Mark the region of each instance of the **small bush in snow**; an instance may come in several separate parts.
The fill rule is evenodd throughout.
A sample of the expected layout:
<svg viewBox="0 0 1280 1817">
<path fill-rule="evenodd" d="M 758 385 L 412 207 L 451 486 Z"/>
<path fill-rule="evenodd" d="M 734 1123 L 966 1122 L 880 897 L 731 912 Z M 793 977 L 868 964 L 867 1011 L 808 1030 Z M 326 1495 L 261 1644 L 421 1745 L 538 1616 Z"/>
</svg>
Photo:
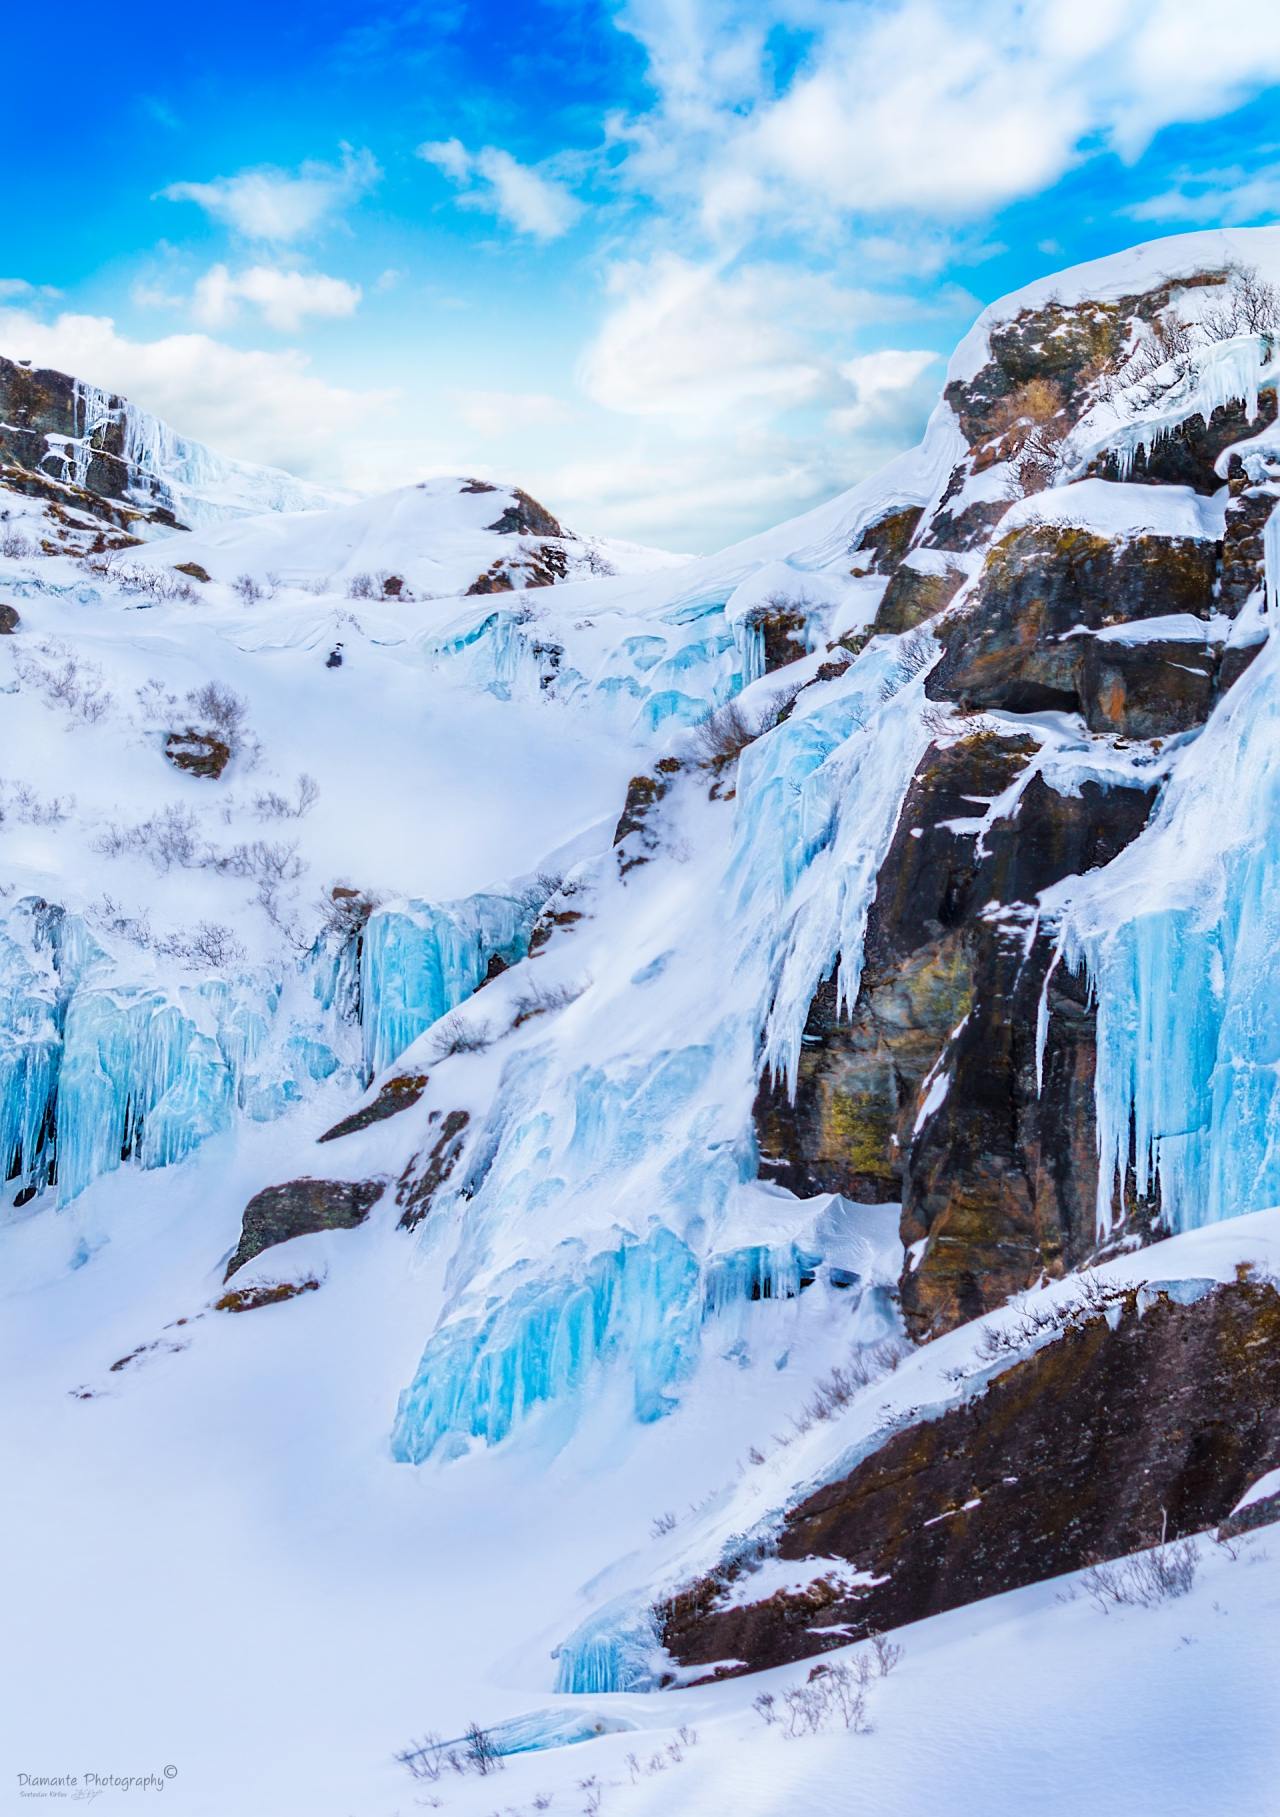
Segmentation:
<svg viewBox="0 0 1280 1817">
<path fill-rule="evenodd" d="M 467 1763 L 480 1775 L 484 1776 L 501 1769 L 503 1763 L 490 1734 L 473 1721 L 466 1730 L 465 1742 Z"/>
<path fill-rule="evenodd" d="M 292 801 L 273 791 L 267 791 L 255 797 L 254 812 L 261 819 L 303 818 L 319 799 L 320 789 L 314 778 L 304 772 L 298 776 L 295 787 L 296 798 Z"/>
<path fill-rule="evenodd" d="M 738 758 L 742 750 L 759 737 L 765 727 L 751 725 L 738 702 L 734 701 L 708 717 L 696 730 L 693 750 L 694 760 L 698 767 L 719 775 Z"/>
<path fill-rule="evenodd" d="M 32 826 L 50 826 L 65 821 L 76 808 L 75 796 L 52 797 L 45 801 L 25 782 L 14 783 L 11 787 L 0 780 L 0 824 L 8 817 Z"/>
<path fill-rule="evenodd" d="M 252 605 L 263 598 L 263 589 L 253 577 L 247 573 L 242 573 L 232 584 L 232 588 L 246 606 Z"/>
<path fill-rule="evenodd" d="M 883 1634 L 874 1633 L 868 1637 L 880 1676 L 887 1676 L 900 1662 L 903 1656 L 904 1650 L 900 1644 L 892 1643 Z"/>
<path fill-rule="evenodd" d="M 1083 1587 L 1105 1614 L 1114 1606 L 1139 1606 L 1148 1608 L 1188 1593 L 1193 1586 L 1200 1559 L 1199 1548 L 1193 1539 L 1184 1539 L 1139 1553 L 1129 1558 L 1093 1566 L 1083 1580 Z"/>
<path fill-rule="evenodd" d="M 439 1061 L 456 1054 L 483 1052 L 492 1044 L 492 1037 L 486 1024 L 477 1025 L 470 1023 L 455 1013 L 450 1013 L 438 1023 L 432 1035 L 433 1057 Z"/>
<path fill-rule="evenodd" d="M 568 1006 L 582 995 L 587 985 L 561 985 L 544 989 L 535 984 L 530 990 L 514 1000 L 513 1007 L 515 1014 L 512 1026 L 517 1028 L 527 1021 L 539 1016 L 557 1011 Z"/>
<path fill-rule="evenodd" d="M 198 717 L 202 726 L 215 733 L 226 743 L 235 757 L 243 747 L 246 731 L 247 703 L 222 683 L 211 681 L 187 694 L 187 704 Z"/>
<path fill-rule="evenodd" d="M 409 1746 L 394 1756 L 395 1760 L 406 1767 L 415 1779 L 432 1783 L 438 1782 L 444 1771 L 451 1767 L 461 1772 L 460 1757 L 436 1732 L 427 1732 L 420 1741 L 411 1741 Z"/>
<path fill-rule="evenodd" d="M 767 1709 L 761 1708 L 769 1694 L 756 1700 L 756 1706 L 767 1722 L 778 1723 L 785 1737 L 792 1739 L 818 1733 L 837 1719 L 854 1732 L 867 1732 L 869 1728 L 865 1713 L 865 1674 L 842 1662 L 831 1666 L 822 1664 L 815 1667 L 806 1683 L 788 1688 L 777 1701 L 768 1697 Z"/>
<path fill-rule="evenodd" d="M 72 716 L 94 724 L 103 717 L 112 704 L 112 695 L 102 687 L 103 673 L 99 666 L 82 658 L 69 644 L 53 639 L 42 641 L 36 655 L 14 648 L 12 655 L 19 680 L 43 694 L 47 707 L 65 709 Z"/>
<path fill-rule="evenodd" d="M 674 1512 L 668 1511 L 655 1518 L 651 1526 L 651 1536 L 655 1538 L 661 1537 L 674 1530 L 677 1523 L 677 1517 Z"/>
<path fill-rule="evenodd" d="M 190 935 L 174 935 L 156 942 L 157 951 L 183 960 L 194 969 L 208 968 L 218 970 L 243 962 L 247 951 L 236 939 L 231 928 L 201 920 Z"/>
<path fill-rule="evenodd" d="M 12 524 L 5 524 L 0 533 L 0 553 L 10 559 L 21 560 L 33 556 L 37 551 L 36 545 L 31 542 L 22 531 Z"/>
<path fill-rule="evenodd" d="M 792 1416 L 792 1423 L 800 1433 L 808 1432 L 814 1423 L 835 1417 L 863 1389 L 897 1369 L 902 1360 L 911 1353 L 911 1346 L 901 1338 L 889 1337 L 869 1346 L 857 1346 L 852 1350 L 848 1365 L 834 1367 L 829 1375 L 816 1383 L 813 1399 L 804 1407 L 799 1418 Z"/>
<path fill-rule="evenodd" d="M 381 596 L 381 589 L 371 574 L 362 572 L 351 576 L 348 581 L 345 595 L 350 599 L 373 599 Z"/>
</svg>

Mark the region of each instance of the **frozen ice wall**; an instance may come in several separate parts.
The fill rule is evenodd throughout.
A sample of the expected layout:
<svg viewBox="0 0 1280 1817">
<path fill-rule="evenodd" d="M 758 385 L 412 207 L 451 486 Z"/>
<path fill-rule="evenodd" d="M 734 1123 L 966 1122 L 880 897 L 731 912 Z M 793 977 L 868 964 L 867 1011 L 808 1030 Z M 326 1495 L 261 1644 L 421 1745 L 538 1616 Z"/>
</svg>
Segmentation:
<svg viewBox="0 0 1280 1817">
<path fill-rule="evenodd" d="M 793 1062 L 812 990 L 840 953 L 848 989 L 856 992 L 865 919 L 876 875 L 919 756 L 928 742 L 922 677 L 937 651 L 931 638 L 879 638 L 841 678 L 802 695 L 790 718 L 751 745 L 740 761 L 733 839 L 682 923 L 671 923 L 676 1013 L 661 1022 L 662 1043 L 630 1032 L 655 1026 L 645 1007 L 649 968 L 631 978 L 632 1001 L 611 996 L 564 1050 L 545 1040 L 512 1053 L 462 1178 L 435 1202 L 433 1222 L 456 1225 L 446 1309 L 399 1408 L 392 1448 L 406 1462 L 501 1439 L 534 1407 L 575 1392 L 597 1360 L 613 1359 L 633 1380 L 635 1416 L 646 1421 L 665 1412 L 698 1355 L 704 1311 L 806 1287 L 823 1255 L 791 1240 L 760 1245 L 751 1113 L 764 1028 L 781 1069 Z M 625 926 L 625 907 L 603 891 L 599 914 Z"/>
<path fill-rule="evenodd" d="M 726 623 L 725 604 L 732 589 L 721 585 L 710 598 L 686 601 L 666 611 L 609 611 L 587 624 L 562 621 L 547 589 L 505 596 L 511 603 L 494 606 L 490 597 L 481 597 L 450 624 L 422 638 L 419 646 L 429 663 L 461 666 L 470 680 L 502 699 L 539 694 L 590 708 L 593 716 L 646 742 L 681 727 L 694 725 L 738 694 L 759 665 L 758 640 L 747 628 Z"/>
<path fill-rule="evenodd" d="M 323 940 L 297 963 L 197 981 L 107 951 L 82 918 L 33 897 L 19 901 L 0 930 L 0 1156 L 14 1192 L 38 1191 L 56 1182 L 59 1203 L 67 1203 L 100 1175 L 128 1162 L 151 1168 L 182 1160 L 210 1136 L 229 1128 L 236 1113 L 269 1122 L 312 1096 L 318 1085 L 344 1071 L 355 1086 L 393 1062 L 416 1036 L 477 989 L 494 957 L 509 965 L 524 955 L 540 899 L 535 890 L 522 898 L 485 894 L 441 906 L 415 901 L 374 914 L 364 934 L 359 990 L 352 988 L 350 952 Z"/>
<path fill-rule="evenodd" d="M 511 966 L 526 954 L 532 924 L 541 902 L 536 891 L 522 898 L 485 894 L 438 906 L 416 901 L 373 915 L 365 933 L 362 961 L 363 1036 L 366 1077 L 371 1077 L 391 1064 L 428 1027 L 471 995 L 484 980 L 492 959 Z"/>
<path fill-rule="evenodd" d="M 1133 1149 L 1139 1194 L 1158 1184 L 1164 1220 L 1174 1232 L 1280 1203 L 1280 649 L 1272 637 L 1181 758 L 1148 830 L 1106 869 L 1051 894 L 1045 905 L 1062 914 L 1066 962 L 1086 966 L 1098 999 L 1099 1231 L 1111 1225 L 1114 1187 Z M 1268 591 L 1274 601 L 1278 526 L 1273 515 L 1266 536 Z M 1274 602 L 1260 617 L 1268 629 Z"/>
</svg>

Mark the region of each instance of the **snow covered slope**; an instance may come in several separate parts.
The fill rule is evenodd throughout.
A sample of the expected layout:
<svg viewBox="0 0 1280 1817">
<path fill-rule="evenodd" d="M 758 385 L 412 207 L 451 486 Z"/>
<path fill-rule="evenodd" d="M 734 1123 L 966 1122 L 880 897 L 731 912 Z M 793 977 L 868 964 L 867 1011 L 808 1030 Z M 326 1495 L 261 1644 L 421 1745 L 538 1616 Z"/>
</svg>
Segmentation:
<svg viewBox="0 0 1280 1817">
<path fill-rule="evenodd" d="M 874 1444 L 981 1389 L 973 1363 L 1015 1285 L 1049 1306 L 1082 1261 L 1155 1279 L 1274 1275 L 1273 851 L 1275 374 L 1268 329 L 1210 317 L 1243 288 L 1224 256 L 1280 277 L 1280 235 L 1187 236 L 993 306 L 960 350 L 923 444 L 829 505 L 713 557 L 687 561 L 568 536 L 522 493 L 449 479 L 315 511 L 279 502 L 185 536 L 109 551 L 36 498 L 9 491 L 1 531 L 0 1118 L 8 1499 L 26 1663 L 10 1695 L 36 1772 L 177 1770 L 165 1790 L 186 1812 L 351 1817 L 442 1797 L 459 1812 L 530 1808 L 796 1811 L 846 1808 L 850 1775 L 871 1809 L 912 1809 L 906 1754 L 948 1771 L 956 1809 L 1021 1810 L 1038 1772 L 1051 1810 L 1107 1784 L 1123 1735 L 1109 1714 L 1115 1685 L 1146 1685 L 1131 1720 L 1154 1761 L 1124 1809 L 1209 1809 L 1215 1723 L 1228 1723 L 1241 1796 L 1263 1784 L 1271 1567 L 1214 1555 L 1185 1603 L 1106 1615 L 1038 1586 L 920 1623 L 865 1706 L 878 1731 L 783 1740 L 750 1699 L 808 1681 L 808 1667 L 690 1689 L 656 1646 L 655 1608 Z M 419 1734 L 580 1706 L 631 1727 L 481 1776 L 417 1782 L 390 1757 Z M 1097 301 L 1110 352 L 1030 391 L 1008 362 L 1048 358 L 1039 309 Z M 1052 1658 L 1074 1687 L 1069 1728 L 1053 1729 L 1039 1690 Z M 871 1052 L 894 1114 L 842 1085 Z M 960 1221 L 987 1181 L 1010 1226 Z M 841 1370 L 851 1390 L 816 1423 L 804 1411 Z M 834 1629 L 811 1646 L 837 1662 L 852 1650 Z"/>
</svg>

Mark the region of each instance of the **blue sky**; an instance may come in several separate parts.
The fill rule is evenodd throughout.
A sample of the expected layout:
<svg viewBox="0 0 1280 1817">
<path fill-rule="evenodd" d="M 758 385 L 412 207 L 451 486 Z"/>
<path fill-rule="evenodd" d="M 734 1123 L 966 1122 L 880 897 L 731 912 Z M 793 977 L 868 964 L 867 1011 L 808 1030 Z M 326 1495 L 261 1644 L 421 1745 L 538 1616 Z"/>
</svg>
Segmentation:
<svg viewBox="0 0 1280 1817">
<path fill-rule="evenodd" d="M 1191 0 L 800 0 L 743 6 L 705 0 L 393 6 L 196 6 L 121 17 L 74 1 L 59 10 L 57 50 L 37 8 L 10 15 L 6 129 L 6 220 L 0 348 L 114 387 L 223 451 L 369 491 L 451 470 L 519 480 L 579 528 L 689 549 L 711 549 L 828 497 L 915 439 L 938 390 L 946 354 L 982 303 L 1044 272 L 1159 234 L 1280 217 L 1280 10 L 1236 16 Z"/>
</svg>

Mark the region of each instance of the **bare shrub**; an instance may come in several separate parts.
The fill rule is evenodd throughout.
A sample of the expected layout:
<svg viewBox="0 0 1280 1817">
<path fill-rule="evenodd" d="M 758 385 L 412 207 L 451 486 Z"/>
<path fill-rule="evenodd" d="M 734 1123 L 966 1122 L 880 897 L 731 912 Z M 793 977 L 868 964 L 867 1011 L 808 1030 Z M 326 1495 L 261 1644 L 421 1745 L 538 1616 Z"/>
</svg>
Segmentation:
<svg viewBox="0 0 1280 1817">
<path fill-rule="evenodd" d="M 91 843 L 92 849 L 102 856 L 119 857 L 132 854 L 147 857 L 158 871 L 166 873 L 176 865 L 180 868 L 198 868 L 204 861 L 198 837 L 199 823 L 194 813 L 180 804 L 170 804 L 159 813 L 133 827 L 123 829 L 111 822 Z"/>
<path fill-rule="evenodd" d="M 21 823 L 41 827 L 54 825 L 66 820 L 75 809 L 76 801 L 75 796 L 55 797 L 44 800 L 25 781 L 8 785 L 0 781 L 0 823 L 9 816 Z"/>
<path fill-rule="evenodd" d="M 869 1728 L 865 1714 L 865 1693 L 854 1670 L 843 1662 L 832 1666 L 820 1665 L 814 1668 L 807 1683 L 790 1687 L 781 1695 L 781 1709 L 775 1718 L 780 1724 L 784 1736 L 792 1739 L 821 1732 L 833 1718 L 838 1717 L 846 1728 L 865 1733 Z"/>
<path fill-rule="evenodd" d="M 170 568 L 157 568 L 120 559 L 120 551 L 87 557 L 87 565 L 95 572 L 110 580 L 114 586 L 125 593 L 145 597 L 155 604 L 173 601 L 191 601 L 195 596 L 190 579 Z"/>
<path fill-rule="evenodd" d="M 211 681 L 187 694 L 187 704 L 198 716 L 203 726 L 217 733 L 235 755 L 242 749 L 244 741 L 248 708 L 246 702 L 228 687 L 217 681 Z"/>
<path fill-rule="evenodd" d="M 651 1526 L 651 1536 L 655 1538 L 661 1537 L 674 1530 L 677 1524 L 677 1517 L 674 1512 L 668 1511 L 655 1518 Z"/>
<path fill-rule="evenodd" d="M 179 709 L 179 701 L 177 695 L 167 691 L 162 682 L 155 678 L 150 678 L 143 687 L 136 690 L 136 695 L 143 717 L 150 722 L 171 725 Z"/>
<path fill-rule="evenodd" d="M 459 1764 L 460 1757 L 450 1751 L 450 1746 L 436 1732 L 427 1732 L 420 1741 L 413 1741 L 403 1750 L 394 1756 L 397 1763 L 404 1765 L 415 1779 L 431 1783 L 437 1783 L 444 1772 L 450 1768 L 462 1770 Z"/>
<path fill-rule="evenodd" d="M 333 886 L 328 894 L 320 899 L 318 906 L 322 923 L 322 933 L 334 936 L 344 941 L 360 933 L 384 898 L 379 891 L 361 890 L 340 883 Z"/>
<path fill-rule="evenodd" d="M 347 582 L 346 597 L 353 600 L 360 599 L 374 599 L 381 596 L 381 588 L 372 575 L 366 572 L 361 572 L 351 576 Z"/>
<path fill-rule="evenodd" d="M 887 1637 L 880 1633 L 874 1633 L 868 1637 L 877 1663 L 879 1675 L 884 1678 L 900 1663 L 904 1653 L 903 1647 L 899 1644 L 889 1641 Z"/>
<path fill-rule="evenodd" d="M 832 1418 L 846 1407 L 859 1392 L 895 1370 L 911 1351 L 910 1345 L 898 1337 L 887 1337 L 870 1346 L 857 1346 L 852 1350 L 848 1364 L 835 1366 L 828 1375 L 816 1382 L 813 1398 L 807 1403 L 798 1419 L 793 1417 L 792 1422 L 800 1432 L 808 1432 L 814 1423 Z"/>
<path fill-rule="evenodd" d="M 46 639 L 38 647 L 38 655 L 14 648 L 12 654 L 16 672 L 21 682 L 38 689 L 50 709 L 62 708 L 73 717 L 95 724 L 106 714 L 112 703 L 112 696 L 103 686 L 103 674 L 100 666 L 83 658 L 68 644 L 60 640 Z"/>
<path fill-rule="evenodd" d="M 1192 1538 L 1163 1544 L 1125 1559 L 1096 1565 L 1084 1576 L 1083 1587 L 1105 1614 L 1114 1606 L 1138 1606 L 1149 1608 L 1186 1594 L 1192 1589 L 1200 1560 L 1199 1548 Z"/>
<path fill-rule="evenodd" d="M 993 415 L 993 425 L 1001 437 L 1001 456 L 1011 464 L 1011 474 L 1006 490 L 1012 498 L 1025 497 L 1050 487 L 1064 467 L 1062 444 L 1071 426 L 1060 388 L 1051 380 L 1032 378 L 999 403 Z"/>
<path fill-rule="evenodd" d="M 263 839 L 237 844 L 226 853 L 209 852 L 204 861 L 207 867 L 241 878 L 249 878 L 277 886 L 297 880 L 305 874 L 306 864 L 298 858 L 298 841 L 269 843 Z"/>
<path fill-rule="evenodd" d="M 515 1014 L 512 1026 L 518 1028 L 531 1019 L 563 1009 L 578 999 L 589 986 L 585 984 L 552 986 L 544 989 L 536 984 L 513 1001 Z"/>
<path fill-rule="evenodd" d="M 254 577 L 247 573 L 242 573 L 232 584 L 232 589 L 247 607 L 263 599 L 263 590 Z"/>
<path fill-rule="evenodd" d="M 314 778 L 304 772 L 298 776 L 295 786 L 295 799 L 291 801 L 275 791 L 267 791 L 254 798 L 254 813 L 261 819 L 303 818 L 319 800 L 320 790 Z"/>
<path fill-rule="evenodd" d="M 503 1762 L 490 1734 L 473 1721 L 468 1726 L 465 1734 L 466 1756 L 467 1762 L 479 1775 L 484 1776 L 501 1769 Z"/>
<path fill-rule="evenodd" d="M 0 553 L 10 559 L 20 560 L 29 558 L 37 553 L 37 546 L 31 542 L 23 532 L 13 524 L 6 523 L 0 531 Z"/>
<path fill-rule="evenodd" d="M 189 936 L 176 934 L 155 943 L 158 952 L 183 960 L 194 969 L 210 968 L 218 970 L 243 962 L 247 951 L 236 939 L 232 930 L 220 924 L 201 920 Z"/>
<path fill-rule="evenodd" d="M 1218 342 L 1249 334 L 1270 334 L 1280 330 L 1280 290 L 1262 279 L 1255 268 L 1229 264 L 1220 301 L 1203 312 L 1199 321 L 1184 321 L 1173 307 L 1162 312 L 1119 369 L 1118 382 L 1128 391 L 1130 408 L 1138 412 L 1153 407 L 1189 375 L 1197 353 Z"/>
<path fill-rule="evenodd" d="M 1249 334 L 1269 334 L 1280 330 L 1280 289 L 1262 278 L 1256 267 L 1234 264 L 1227 267 L 1230 277 L 1225 297 L 1217 306 L 1204 312 L 1200 325 L 1210 340 L 1219 341 Z"/>
<path fill-rule="evenodd" d="M 1076 1280 L 1070 1297 L 1062 1301 L 1047 1300 L 1040 1302 L 1030 1296 L 1014 1299 L 1009 1303 L 1016 1316 L 1012 1325 L 986 1326 L 975 1348 L 978 1357 L 985 1362 L 1016 1355 L 1044 1339 L 1054 1339 L 1100 1316 L 1115 1312 L 1137 1291 L 1133 1283 L 1107 1281 L 1091 1272 L 1083 1272 Z"/>
<path fill-rule="evenodd" d="M 442 1060 L 453 1055 L 482 1052 L 492 1044 L 492 1036 L 486 1024 L 477 1025 L 468 1022 L 454 1011 L 441 1019 L 432 1032 L 432 1052 L 434 1060 Z"/>
<path fill-rule="evenodd" d="M 693 757 L 697 767 L 719 775 L 738 758 L 742 750 L 760 736 L 763 727 L 752 727 L 738 702 L 733 701 L 708 717 L 695 731 Z"/>
</svg>

